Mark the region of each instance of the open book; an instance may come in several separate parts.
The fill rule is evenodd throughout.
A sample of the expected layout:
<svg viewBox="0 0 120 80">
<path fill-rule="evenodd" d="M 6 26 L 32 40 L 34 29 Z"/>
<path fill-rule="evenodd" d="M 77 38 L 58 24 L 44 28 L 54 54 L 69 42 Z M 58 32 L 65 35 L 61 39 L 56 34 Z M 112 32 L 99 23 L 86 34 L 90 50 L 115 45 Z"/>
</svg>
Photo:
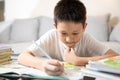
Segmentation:
<svg viewBox="0 0 120 80">
<path fill-rule="evenodd" d="M 82 78 L 81 75 L 80 71 L 80 67 L 70 66 L 69 66 L 66 68 L 65 69 L 64 73 L 60 76 L 50 76 L 48 75 L 44 72 L 33 68 L 27 67 L 20 65 L 15 62 L 15 63 L 4 65 L 0 65 L 0 76 L 6 76 L 7 75 L 8 76 L 15 75 L 15 77 L 23 77 L 36 78 L 45 79 L 60 80 L 78 80 Z"/>
<path fill-rule="evenodd" d="M 120 74 L 120 56 L 115 56 L 117 57 L 111 57 L 106 59 L 95 61 L 89 61 L 88 65 L 86 67 L 89 69 L 101 71 L 106 72 L 118 74 Z"/>
</svg>

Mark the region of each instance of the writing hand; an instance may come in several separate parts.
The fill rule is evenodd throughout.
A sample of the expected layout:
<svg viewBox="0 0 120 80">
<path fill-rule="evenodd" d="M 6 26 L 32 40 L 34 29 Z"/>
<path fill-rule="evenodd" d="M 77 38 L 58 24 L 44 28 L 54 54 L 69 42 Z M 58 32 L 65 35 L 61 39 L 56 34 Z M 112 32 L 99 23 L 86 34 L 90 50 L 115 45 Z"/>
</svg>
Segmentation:
<svg viewBox="0 0 120 80">
<path fill-rule="evenodd" d="M 58 61 L 58 60 L 51 59 L 47 61 L 44 63 L 44 64 L 43 68 L 45 72 L 49 75 L 58 75 L 62 74 L 63 69 L 64 71 L 64 66 L 63 62 Z"/>
</svg>

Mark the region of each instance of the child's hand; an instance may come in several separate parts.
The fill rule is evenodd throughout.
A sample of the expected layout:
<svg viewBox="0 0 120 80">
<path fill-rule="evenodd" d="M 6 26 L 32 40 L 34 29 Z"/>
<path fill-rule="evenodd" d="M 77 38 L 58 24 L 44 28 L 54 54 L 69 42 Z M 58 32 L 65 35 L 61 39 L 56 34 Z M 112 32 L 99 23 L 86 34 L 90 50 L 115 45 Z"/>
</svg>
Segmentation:
<svg viewBox="0 0 120 80">
<path fill-rule="evenodd" d="M 65 52 L 64 53 L 64 61 L 72 64 L 76 64 L 76 59 L 77 57 L 74 50 L 72 49 L 74 48 L 66 48 Z"/>
<path fill-rule="evenodd" d="M 59 75 L 63 72 L 64 68 L 64 66 L 63 62 L 61 62 L 57 60 L 51 60 L 53 59 L 46 61 L 43 66 L 43 70 L 49 75 Z"/>
</svg>

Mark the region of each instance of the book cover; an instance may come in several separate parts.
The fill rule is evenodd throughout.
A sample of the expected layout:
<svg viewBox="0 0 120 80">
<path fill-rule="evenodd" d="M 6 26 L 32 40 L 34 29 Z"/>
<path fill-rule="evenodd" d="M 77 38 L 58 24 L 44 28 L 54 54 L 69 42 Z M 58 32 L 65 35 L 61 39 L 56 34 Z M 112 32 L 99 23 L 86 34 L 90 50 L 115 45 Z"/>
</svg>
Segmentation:
<svg viewBox="0 0 120 80">
<path fill-rule="evenodd" d="M 0 60 L 8 57 L 12 56 L 13 52 L 9 52 L 5 53 L 0 53 Z"/>
<path fill-rule="evenodd" d="M 12 60 L 11 57 L 6 57 L 8 58 L 0 59 L 0 65 L 3 64 L 7 64 L 8 63 Z"/>
<path fill-rule="evenodd" d="M 5 51 L 3 50 L 7 51 L 5 50 L 10 51 L 12 50 L 10 46 L 4 45 L 0 45 L 0 51 Z"/>
</svg>

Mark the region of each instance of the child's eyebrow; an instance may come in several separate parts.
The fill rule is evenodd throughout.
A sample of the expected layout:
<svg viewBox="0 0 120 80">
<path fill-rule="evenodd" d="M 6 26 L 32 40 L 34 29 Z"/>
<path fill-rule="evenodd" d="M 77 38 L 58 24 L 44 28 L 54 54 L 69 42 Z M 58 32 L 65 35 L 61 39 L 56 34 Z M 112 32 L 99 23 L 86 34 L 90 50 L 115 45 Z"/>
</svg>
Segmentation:
<svg viewBox="0 0 120 80">
<path fill-rule="evenodd" d="M 72 33 L 79 33 L 80 31 L 78 29 L 77 31 L 73 31 Z M 66 33 L 66 31 L 59 31 L 62 33 Z"/>
<path fill-rule="evenodd" d="M 72 33 L 79 33 L 81 31 L 75 31 Z"/>
<path fill-rule="evenodd" d="M 61 31 L 59 32 L 66 33 L 66 31 L 65 31 Z"/>
</svg>

